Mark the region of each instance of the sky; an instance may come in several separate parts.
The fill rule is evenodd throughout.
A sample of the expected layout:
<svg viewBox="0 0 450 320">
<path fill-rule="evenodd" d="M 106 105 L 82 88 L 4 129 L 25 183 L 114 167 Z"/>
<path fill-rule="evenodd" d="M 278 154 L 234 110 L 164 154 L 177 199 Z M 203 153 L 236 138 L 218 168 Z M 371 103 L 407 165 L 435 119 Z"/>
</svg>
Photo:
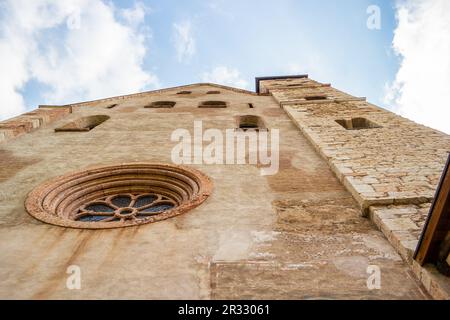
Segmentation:
<svg viewBox="0 0 450 320">
<path fill-rule="evenodd" d="M 253 90 L 255 76 L 303 74 L 359 97 L 367 97 L 369 101 L 427 126 L 449 133 L 450 67 L 450 0 L 276 0 L 192 0 L 188 1 L 162 0 L 109 1 L 105 0 L 0 0 L 0 119 L 6 119 L 35 108 L 41 104 L 63 104 L 200 82 L 211 82 Z"/>
</svg>

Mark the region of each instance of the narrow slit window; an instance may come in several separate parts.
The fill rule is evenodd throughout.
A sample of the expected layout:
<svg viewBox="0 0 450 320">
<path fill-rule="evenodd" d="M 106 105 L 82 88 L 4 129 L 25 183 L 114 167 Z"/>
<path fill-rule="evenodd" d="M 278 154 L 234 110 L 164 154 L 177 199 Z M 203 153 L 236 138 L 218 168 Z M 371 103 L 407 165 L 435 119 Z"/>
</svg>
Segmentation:
<svg viewBox="0 0 450 320">
<path fill-rule="evenodd" d="M 118 106 L 118 104 L 112 104 L 108 106 L 107 105 L 107 109 L 112 109 Z"/>
<path fill-rule="evenodd" d="M 311 96 L 307 96 L 306 95 L 305 100 L 310 101 L 327 100 L 327 96 L 323 95 L 315 95 Z"/>
<path fill-rule="evenodd" d="M 192 93 L 191 91 L 181 91 L 176 94 L 180 95 L 188 95 Z"/>
<path fill-rule="evenodd" d="M 207 94 L 219 94 L 222 92 L 218 91 L 208 91 Z"/>
<path fill-rule="evenodd" d="M 248 105 L 250 109 L 253 109 L 254 107 L 255 106 L 251 103 L 248 104 Z"/>
</svg>

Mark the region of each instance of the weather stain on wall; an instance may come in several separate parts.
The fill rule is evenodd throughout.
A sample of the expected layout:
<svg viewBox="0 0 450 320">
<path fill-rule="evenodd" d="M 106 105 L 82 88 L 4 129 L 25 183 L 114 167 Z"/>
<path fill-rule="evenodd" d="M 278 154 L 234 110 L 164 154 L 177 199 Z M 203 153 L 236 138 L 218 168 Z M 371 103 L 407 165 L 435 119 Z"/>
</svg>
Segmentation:
<svg viewBox="0 0 450 320">
<path fill-rule="evenodd" d="M 298 168 L 294 167 L 293 162 L 295 159 L 295 153 L 290 151 L 285 151 L 280 153 L 279 172 L 272 176 L 268 176 L 267 180 L 271 189 L 276 192 L 315 192 L 338 191 L 342 190 L 342 186 L 338 182 L 331 173 L 328 168 L 324 166 L 311 170 L 306 162 L 315 160 L 306 158 L 304 160 L 304 168 Z"/>
<path fill-rule="evenodd" d="M 37 158 L 31 157 L 23 157 L 15 156 L 14 153 L 8 150 L 0 149 L 0 183 L 6 181 L 14 176 L 20 171 L 28 166 L 32 165 L 42 160 Z"/>
</svg>

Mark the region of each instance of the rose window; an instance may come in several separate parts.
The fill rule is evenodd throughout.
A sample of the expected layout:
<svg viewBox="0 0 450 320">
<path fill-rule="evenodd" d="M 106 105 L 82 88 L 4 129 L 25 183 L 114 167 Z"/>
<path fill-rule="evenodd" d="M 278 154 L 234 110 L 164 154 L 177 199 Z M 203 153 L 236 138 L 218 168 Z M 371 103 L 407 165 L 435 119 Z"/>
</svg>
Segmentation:
<svg viewBox="0 0 450 320">
<path fill-rule="evenodd" d="M 25 205 L 28 212 L 38 220 L 51 224 L 65 227 L 91 229 L 104 229 L 124 227 L 156 222 L 171 218 L 187 212 L 202 204 L 209 196 L 212 190 L 212 183 L 208 177 L 197 170 L 187 167 L 164 164 L 132 163 L 111 166 L 94 168 L 62 176 L 49 181 L 36 188 L 28 195 Z"/>
</svg>

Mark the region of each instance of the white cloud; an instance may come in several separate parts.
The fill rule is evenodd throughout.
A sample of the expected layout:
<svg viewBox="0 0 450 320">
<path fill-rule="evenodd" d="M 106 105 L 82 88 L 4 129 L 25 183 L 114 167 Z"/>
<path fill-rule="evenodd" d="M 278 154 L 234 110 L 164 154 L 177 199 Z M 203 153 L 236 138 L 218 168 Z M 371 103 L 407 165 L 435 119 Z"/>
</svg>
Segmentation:
<svg viewBox="0 0 450 320">
<path fill-rule="evenodd" d="M 208 72 L 206 72 L 201 75 L 201 78 L 203 82 L 213 83 L 225 85 L 240 88 L 247 89 L 249 85 L 247 81 L 241 78 L 241 74 L 237 69 L 229 68 L 223 66 L 219 66 Z"/>
<path fill-rule="evenodd" d="M 397 2 L 397 12 L 398 24 L 393 42 L 394 51 L 401 57 L 401 65 L 394 82 L 387 87 L 386 103 L 391 103 L 400 114 L 418 122 L 427 125 L 445 132 L 450 133 L 450 55 L 450 0 L 403 0 Z"/>
<path fill-rule="evenodd" d="M 132 8 L 127 8 L 122 10 L 122 15 L 129 25 L 136 26 L 144 22 L 145 16 L 151 12 L 151 9 L 142 2 L 136 2 Z"/>
<path fill-rule="evenodd" d="M 158 80 L 156 76 L 144 70 L 142 66 L 144 57 L 147 51 L 145 44 L 146 35 L 139 28 L 139 23 L 143 21 L 145 8 L 138 4 L 132 10 L 123 11 L 100 0 L 36 0 L 32 1 L 22 0 L 8 0 L 1 3 L 0 42 L 0 69 L 3 73 L 0 77 L 0 100 L 3 104 L 0 108 L 0 118 L 7 118 L 19 114 L 26 109 L 21 91 L 29 80 L 34 80 L 45 86 L 42 103 L 65 103 L 135 92 L 158 86 Z M 118 16 L 127 17 L 133 20 L 128 23 L 116 20 Z"/>
<path fill-rule="evenodd" d="M 192 25 L 191 21 L 186 20 L 182 22 L 173 24 L 173 41 L 177 55 L 178 61 L 181 62 L 185 62 L 189 60 L 196 52 L 196 43 L 193 34 Z"/>
</svg>

